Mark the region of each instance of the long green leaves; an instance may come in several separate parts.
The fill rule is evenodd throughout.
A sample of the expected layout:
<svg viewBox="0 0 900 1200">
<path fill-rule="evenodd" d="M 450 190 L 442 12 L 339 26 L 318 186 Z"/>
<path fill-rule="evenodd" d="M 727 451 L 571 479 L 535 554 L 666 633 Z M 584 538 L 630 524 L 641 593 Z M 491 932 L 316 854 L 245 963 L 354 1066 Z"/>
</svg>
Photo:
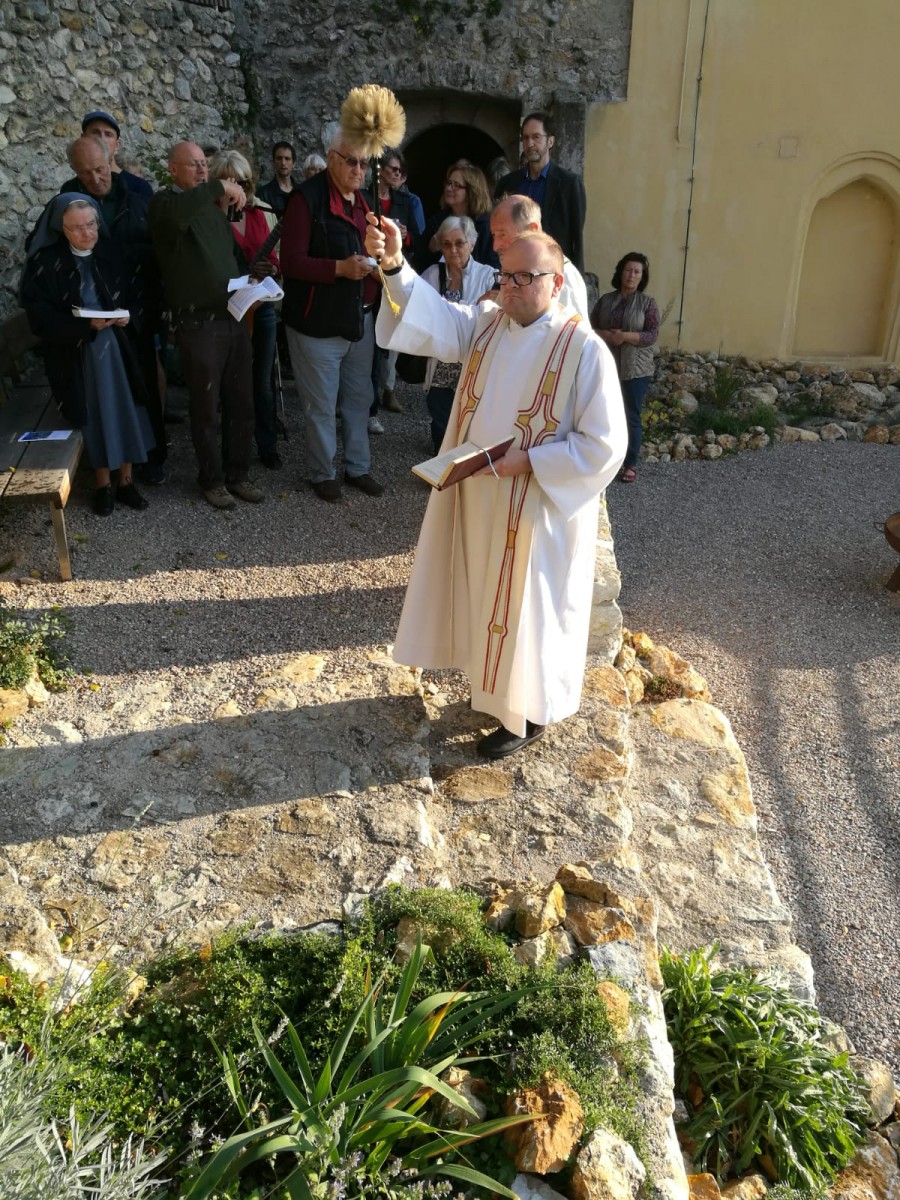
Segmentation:
<svg viewBox="0 0 900 1200">
<path fill-rule="evenodd" d="M 796 999 L 784 986 L 746 970 L 709 968 L 715 948 L 678 957 L 663 950 L 664 1003 L 669 1037 L 675 1055 L 676 1091 L 688 1105 L 692 1117 L 681 1132 L 693 1142 L 692 1155 L 696 1164 L 723 1179 L 743 1173 L 758 1157 L 769 1155 L 783 1182 L 812 1189 L 829 1184 L 837 1172 L 852 1159 L 865 1131 L 865 1109 L 858 1080 L 847 1064 L 847 1055 L 834 1055 L 823 1042 L 821 1021 L 815 1008 Z"/>
<path fill-rule="evenodd" d="M 360 1163 L 374 1178 L 391 1157 L 420 1179 L 447 1177 L 472 1183 L 515 1200 L 510 1190 L 464 1163 L 448 1162 L 463 1146 L 529 1119 L 527 1115 L 477 1122 L 477 1114 L 463 1097 L 439 1077 L 488 1032 L 490 1018 L 528 994 L 526 988 L 497 995 L 487 992 L 444 992 L 429 996 L 407 1011 L 428 950 L 420 943 L 403 969 L 392 997 L 383 995 L 382 982 L 367 978 L 364 998 L 340 1032 L 316 1075 L 294 1027 L 287 1021 L 286 1029 L 294 1070 L 285 1067 L 257 1026 L 253 1026 L 260 1052 L 287 1105 L 291 1115 L 253 1127 L 251 1106 L 242 1094 L 235 1060 L 227 1051 L 222 1058 L 227 1084 L 247 1129 L 228 1139 L 213 1155 L 185 1195 L 183 1200 L 207 1200 L 217 1189 L 263 1163 L 290 1195 L 305 1200 L 311 1193 L 303 1170 L 338 1169 L 349 1160 Z M 474 1120 L 462 1131 L 443 1131 L 425 1115 L 433 1096 L 439 1096 Z M 346 1062 L 351 1047 L 362 1040 L 362 1047 Z"/>
</svg>

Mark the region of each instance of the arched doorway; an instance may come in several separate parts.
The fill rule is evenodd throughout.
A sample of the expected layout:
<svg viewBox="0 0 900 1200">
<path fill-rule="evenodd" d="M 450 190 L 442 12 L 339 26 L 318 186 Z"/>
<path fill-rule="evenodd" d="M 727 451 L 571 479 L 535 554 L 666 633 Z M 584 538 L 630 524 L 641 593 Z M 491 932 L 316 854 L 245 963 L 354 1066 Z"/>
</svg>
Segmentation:
<svg viewBox="0 0 900 1200">
<path fill-rule="evenodd" d="M 812 212 L 806 237 L 797 302 L 793 353 L 802 357 L 882 357 L 885 353 L 891 318 L 891 303 L 897 267 L 898 213 L 894 199 L 880 186 L 869 178 L 857 178 L 819 201 Z"/>
<path fill-rule="evenodd" d="M 494 139 L 479 129 L 459 124 L 445 124 L 424 131 L 407 144 L 404 152 L 409 165 L 410 186 L 422 199 L 426 214 L 432 213 L 439 207 L 447 166 L 463 157 L 485 170 L 490 162 L 502 154 L 502 149 Z"/>
<path fill-rule="evenodd" d="M 407 135 L 403 149 L 409 164 L 409 185 L 421 198 L 427 215 L 435 211 L 439 204 L 446 168 L 459 158 L 466 158 L 484 169 L 495 157 L 504 156 L 513 164 L 518 161 L 519 129 L 521 106 L 518 102 L 470 94 L 450 92 L 398 91 L 397 95 L 407 114 Z"/>
</svg>

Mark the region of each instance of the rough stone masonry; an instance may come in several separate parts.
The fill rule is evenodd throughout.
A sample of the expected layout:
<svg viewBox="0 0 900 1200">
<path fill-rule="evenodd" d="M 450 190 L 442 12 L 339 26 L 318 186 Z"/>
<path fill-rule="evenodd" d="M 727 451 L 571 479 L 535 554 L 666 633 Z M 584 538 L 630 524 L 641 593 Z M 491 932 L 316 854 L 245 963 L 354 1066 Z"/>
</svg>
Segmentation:
<svg viewBox="0 0 900 1200">
<path fill-rule="evenodd" d="M 80 133 L 81 115 L 94 108 L 110 111 L 121 124 L 124 154 L 138 156 L 148 175 L 163 179 L 168 146 L 184 137 L 221 146 L 238 144 L 268 170 L 270 141 L 289 138 L 300 155 L 320 149 L 325 127 L 335 119 L 348 88 L 370 80 L 409 92 L 412 118 L 417 98 L 466 102 L 474 125 L 480 126 L 479 105 L 505 107 L 513 130 L 525 107 L 552 106 L 560 122 L 564 165 L 581 165 L 585 107 L 590 102 L 625 99 L 632 0 L 503 0 L 497 17 L 485 17 L 482 4 L 469 13 L 439 14 L 427 39 L 392 0 L 292 3 L 288 0 L 241 0 L 206 3 L 181 0 L 0 0 L 0 321 L 14 308 L 25 238 L 46 203 L 72 173 L 65 160 L 66 144 Z"/>
</svg>

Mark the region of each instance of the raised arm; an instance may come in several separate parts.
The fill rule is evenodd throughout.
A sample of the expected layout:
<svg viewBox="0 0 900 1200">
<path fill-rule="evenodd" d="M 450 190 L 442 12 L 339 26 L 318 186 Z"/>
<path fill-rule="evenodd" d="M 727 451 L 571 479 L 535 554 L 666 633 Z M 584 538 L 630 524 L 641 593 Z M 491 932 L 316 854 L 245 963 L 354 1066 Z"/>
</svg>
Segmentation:
<svg viewBox="0 0 900 1200">
<path fill-rule="evenodd" d="M 479 316 L 478 310 L 467 305 L 448 303 L 404 262 L 399 231 L 396 224 L 382 217 L 382 228 L 378 228 L 376 216 L 370 213 L 367 217 L 369 228 L 366 239 L 367 252 L 375 258 L 380 258 L 386 281 L 386 295 L 382 302 L 376 324 L 376 340 L 382 348 L 436 358 L 446 363 L 463 362 L 474 334 Z M 399 314 L 394 313 L 387 297 L 399 307 Z"/>
</svg>

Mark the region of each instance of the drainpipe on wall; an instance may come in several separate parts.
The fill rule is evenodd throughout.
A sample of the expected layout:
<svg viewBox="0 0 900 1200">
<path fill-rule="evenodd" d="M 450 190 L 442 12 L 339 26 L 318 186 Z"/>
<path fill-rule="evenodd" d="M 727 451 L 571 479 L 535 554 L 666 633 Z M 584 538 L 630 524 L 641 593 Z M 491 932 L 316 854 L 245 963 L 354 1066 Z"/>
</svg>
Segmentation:
<svg viewBox="0 0 900 1200">
<path fill-rule="evenodd" d="M 694 185 L 698 135 L 699 115 L 704 56 L 711 0 L 706 0 L 706 5 L 696 85 L 691 154 L 691 168 L 689 180 L 689 199 L 687 212 L 685 241 L 683 253 L 683 267 L 679 313 L 677 323 L 678 330 L 677 347 L 681 348 L 689 249 Z"/>
</svg>

